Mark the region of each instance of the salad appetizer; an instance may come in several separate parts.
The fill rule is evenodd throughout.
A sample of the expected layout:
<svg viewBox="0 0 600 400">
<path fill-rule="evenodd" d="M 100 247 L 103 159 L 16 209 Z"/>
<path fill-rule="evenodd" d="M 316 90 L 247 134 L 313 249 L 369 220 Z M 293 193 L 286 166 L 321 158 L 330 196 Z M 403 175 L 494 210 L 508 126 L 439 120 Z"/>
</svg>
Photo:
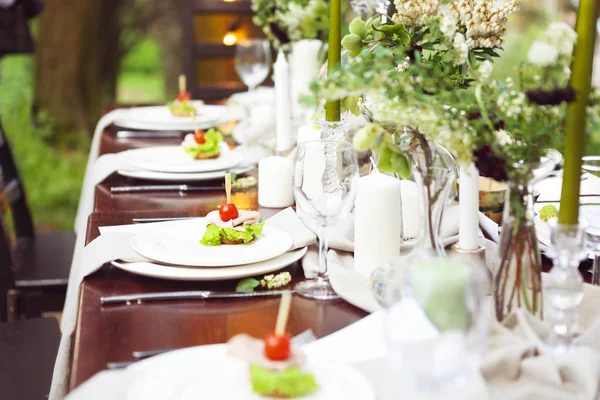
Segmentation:
<svg viewBox="0 0 600 400">
<path fill-rule="evenodd" d="M 236 335 L 228 342 L 228 351 L 230 355 L 237 357 L 249 363 L 250 367 L 250 379 L 253 392 L 264 396 L 284 398 L 301 397 L 316 391 L 319 387 L 313 374 L 302 370 L 306 359 L 302 350 L 290 343 L 290 335 L 285 333 L 291 302 L 291 296 L 289 292 L 282 295 L 275 331 L 267 336 L 264 340 L 257 339 L 245 334 Z"/>
<path fill-rule="evenodd" d="M 201 244 L 213 246 L 225 244 L 234 245 L 252 242 L 257 239 L 262 232 L 264 223 L 260 218 L 259 212 L 239 210 L 231 201 L 231 174 L 227 173 L 225 176 L 226 202 L 217 210 L 212 211 L 207 214 L 206 218 L 208 222 L 205 233 L 200 241 Z"/>
<path fill-rule="evenodd" d="M 198 160 L 219 158 L 220 154 L 220 144 L 223 140 L 223 136 L 217 128 L 212 128 L 205 132 L 197 128 L 193 134 L 187 134 L 181 144 L 186 154 Z"/>
<path fill-rule="evenodd" d="M 174 116 L 186 117 L 195 116 L 197 112 L 196 108 L 191 104 L 191 97 L 190 93 L 186 91 L 186 79 L 185 75 L 179 75 L 179 93 L 176 100 L 168 104 L 168 108 Z"/>
</svg>

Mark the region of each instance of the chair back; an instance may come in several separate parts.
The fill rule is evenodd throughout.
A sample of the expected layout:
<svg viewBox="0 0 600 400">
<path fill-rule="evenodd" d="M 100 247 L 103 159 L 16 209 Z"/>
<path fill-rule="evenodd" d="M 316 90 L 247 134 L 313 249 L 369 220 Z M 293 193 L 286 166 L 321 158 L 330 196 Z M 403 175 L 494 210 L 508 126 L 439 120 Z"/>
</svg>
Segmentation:
<svg viewBox="0 0 600 400">
<path fill-rule="evenodd" d="M 27 201 L 25 189 L 21 179 L 5 132 L 0 121 L 0 219 L 3 219 L 6 213 L 10 208 L 14 231 L 17 237 L 31 237 L 35 236 L 35 230 L 31 213 Z"/>
<path fill-rule="evenodd" d="M 1 219 L 0 220 L 0 322 L 7 321 L 7 296 L 8 290 L 14 288 L 14 277 L 12 271 L 11 249 L 10 240 Z"/>
</svg>

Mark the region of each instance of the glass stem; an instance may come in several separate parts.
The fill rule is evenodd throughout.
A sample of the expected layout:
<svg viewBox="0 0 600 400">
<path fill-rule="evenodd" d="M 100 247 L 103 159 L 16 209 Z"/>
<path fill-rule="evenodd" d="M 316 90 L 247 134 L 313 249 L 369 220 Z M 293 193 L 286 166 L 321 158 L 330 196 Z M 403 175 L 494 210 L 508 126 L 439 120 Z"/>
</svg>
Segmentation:
<svg viewBox="0 0 600 400">
<path fill-rule="evenodd" d="M 600 252 L 595 252 L 594 255 L 593 267 L 592 274 L 593 274 L 592 279 L 592 284 L 595 285 L 600 285 Z"/>
<path fill-rule="evenodd" d="M 327 254 L 328 250 L 327 233 L 327 229 L 326 225 L 321 225 L 318 232 L 319 242 L 319 268 L 318 272 L 317 279 L 328 279 L 327 264 Z"/>
</svg>

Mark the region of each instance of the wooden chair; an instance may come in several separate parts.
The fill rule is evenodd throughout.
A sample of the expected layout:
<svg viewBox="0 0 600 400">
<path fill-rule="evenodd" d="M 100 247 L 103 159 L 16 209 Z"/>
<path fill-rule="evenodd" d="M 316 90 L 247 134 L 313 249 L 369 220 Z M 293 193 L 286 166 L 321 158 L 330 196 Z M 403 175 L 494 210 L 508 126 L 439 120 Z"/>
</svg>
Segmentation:
<svg viewBox="0 0 600 400">
<path fill-rule="evenodd" d="M 24 317 L 35 317 L 46 311 L 61 311 L 64 301 L 75 238 L 74 232 L 61 232 L 42 234 L 36 234 L 31 213 L 27 201 L 25 191 L 6 136 L 0 123 L 0 219 L 4 218 L 8 209 L 11 213 L 14 239 L 5 232 L 0 239 L 10 251 L 11 261 L 0 264 L 0 275 L 12 276 L 11 280 L 0 280 L 0 307 L 6 298 L 7 305 L 0 312 L 0 322 L 4 311 L 8 307 L 8 319 L 12 320 Z"/>
</svg>

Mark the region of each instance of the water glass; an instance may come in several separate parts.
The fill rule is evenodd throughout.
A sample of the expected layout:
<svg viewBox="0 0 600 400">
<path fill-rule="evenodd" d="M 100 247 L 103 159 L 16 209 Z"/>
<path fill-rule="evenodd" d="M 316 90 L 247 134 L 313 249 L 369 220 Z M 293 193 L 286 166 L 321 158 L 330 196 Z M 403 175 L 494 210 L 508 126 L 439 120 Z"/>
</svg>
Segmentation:
<svg viewBox="0 0 600 400">
<path fill-rule="evenodd" d="M 358 168 L 357 155 L 351 143 L 344 141 L 306 141 L 299 144 L 297 148 L 294 163 L 293 190 L 299 216 L 303 219 L 308 226 L 314 226 L 319 238 L 319 267 L 317 278 L 304 281 L 296 285 L 295 290 L 299 295 L 314 299 L 325 300 L 338 298 L 329 281 L 327 270 L 327 228 L 339 222 L 350 213 L 355 201 L 359 175 Z"/>
<path fill-rule="evenodd" d="M 235 53 L 235 68 L 241 80 L 249 87 L 249 91 L 254 91 L 268 76 L 271 66 L 271 49 L 268 41 L 260 39 L 248 39 L 237 42 Z"/>
</svg>

